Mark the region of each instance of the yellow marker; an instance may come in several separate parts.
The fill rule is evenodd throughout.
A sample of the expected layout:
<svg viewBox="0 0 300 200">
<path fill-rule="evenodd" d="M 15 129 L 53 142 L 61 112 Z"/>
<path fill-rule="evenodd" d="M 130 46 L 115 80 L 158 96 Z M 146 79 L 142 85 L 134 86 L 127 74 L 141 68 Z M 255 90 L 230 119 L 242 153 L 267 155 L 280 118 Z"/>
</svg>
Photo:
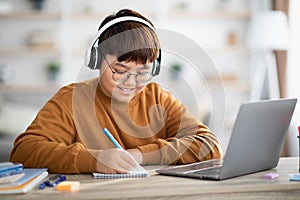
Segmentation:
<svg viewBox="0 0 300 200">
<path fill-rule="evenodd" d="M 56 186 L 56 190 L 69 191 L 78 191 L 80 188 L 80 182 L 76 181 L 64 181 L 60 183 Z"/>
</svg>

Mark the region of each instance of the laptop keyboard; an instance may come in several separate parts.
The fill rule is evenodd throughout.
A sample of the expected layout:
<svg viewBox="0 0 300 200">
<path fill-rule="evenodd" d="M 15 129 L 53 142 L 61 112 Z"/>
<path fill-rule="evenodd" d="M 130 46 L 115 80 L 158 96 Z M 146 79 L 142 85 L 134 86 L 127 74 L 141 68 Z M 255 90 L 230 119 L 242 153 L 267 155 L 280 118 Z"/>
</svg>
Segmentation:
<svg viewBox="0 0 300 200">
<path fill-rule="evenodd" d="M 215 167 L 203 169 L 191 172 L 188 174 L 195 174 L 208 175 L 212 175 L 219 174 L 221 171 L 222 166 L 217 166 L 219 167 Z"/>
</svg>

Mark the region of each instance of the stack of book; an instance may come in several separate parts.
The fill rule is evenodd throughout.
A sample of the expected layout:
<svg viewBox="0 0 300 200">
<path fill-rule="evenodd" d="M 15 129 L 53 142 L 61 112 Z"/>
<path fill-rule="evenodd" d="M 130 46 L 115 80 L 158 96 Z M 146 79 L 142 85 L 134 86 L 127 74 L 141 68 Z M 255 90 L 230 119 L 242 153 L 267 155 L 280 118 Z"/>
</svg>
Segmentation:
<svg viewBox="0 0 300 200">
<path fill-rule="evenodd" d="M 1 162 L 0 165 L 0 194 L 11 194 L 26 193 L 32 189 L 40 183 L 44 178 L 48 176 L 47 168 L 23 168 L 23 165 L 20 163 L 5 162 Z"/>
</svg>

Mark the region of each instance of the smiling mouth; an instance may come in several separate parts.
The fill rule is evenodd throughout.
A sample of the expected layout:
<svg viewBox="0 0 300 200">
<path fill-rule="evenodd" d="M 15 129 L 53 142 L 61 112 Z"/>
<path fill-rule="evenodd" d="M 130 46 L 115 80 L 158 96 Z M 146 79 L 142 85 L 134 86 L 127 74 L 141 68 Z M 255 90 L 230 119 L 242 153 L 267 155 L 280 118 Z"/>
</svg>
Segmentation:
<svg viewBox="0 0 300 200">
<path fill-rule="evenodd" d="M 135 88 L 126 88 L 118 87 L 123 93 L 128 94 L 132 93 L 133 90 L 135 90 Z"/>
</svg>

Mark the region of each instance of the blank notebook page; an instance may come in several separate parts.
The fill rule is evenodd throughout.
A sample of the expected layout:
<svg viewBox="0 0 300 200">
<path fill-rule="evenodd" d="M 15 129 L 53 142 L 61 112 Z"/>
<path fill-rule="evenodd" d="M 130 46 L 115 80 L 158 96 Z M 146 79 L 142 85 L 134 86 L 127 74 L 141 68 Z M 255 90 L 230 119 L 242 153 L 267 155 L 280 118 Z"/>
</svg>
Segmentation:
<svg viewBox="0 0 300 200">
<path fill-rule="evenodd" d="M 129 173 L 125 174 L 111 174 L 97 173 L 93 173 L 93 177 L 96 178 L 110 179 L 119 178 L 133 178 L 144 177 L 148 177 L 150 176 L 149 172 L 144 169 L 143 167 L 139 166 Z"/>
</svg>

